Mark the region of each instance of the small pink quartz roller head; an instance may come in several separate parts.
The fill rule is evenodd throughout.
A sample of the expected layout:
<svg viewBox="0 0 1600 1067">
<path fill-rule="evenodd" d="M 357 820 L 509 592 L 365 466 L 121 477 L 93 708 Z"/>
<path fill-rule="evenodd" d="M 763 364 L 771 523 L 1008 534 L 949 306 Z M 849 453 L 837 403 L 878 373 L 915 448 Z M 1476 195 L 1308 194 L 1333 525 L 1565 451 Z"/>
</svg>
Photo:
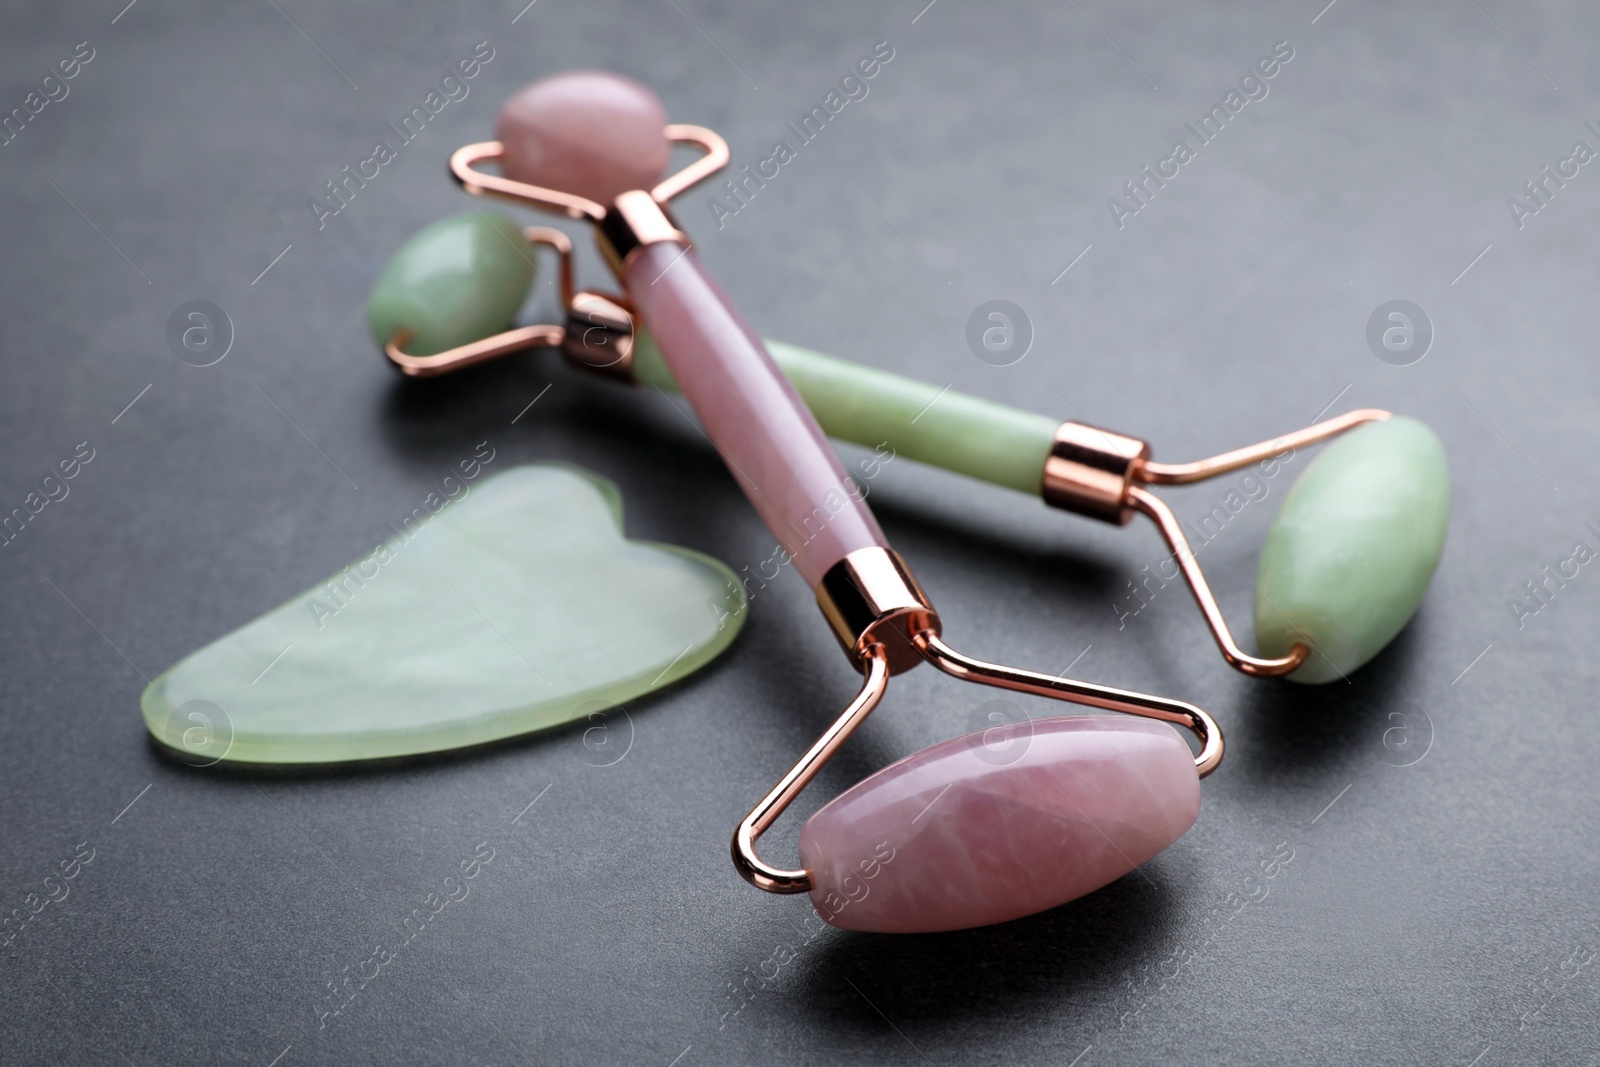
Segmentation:
<svg viewBox="0 0 1600 1067">
<path fill-rule="evenodd" d="M 727 144 L 709 129 L 666 123 L 661 104 L 645 87 L 612 74 L 575 71 L 534 82 L 506 103 L 498 120 L 499 141 L 464 146 L 451 157 L 451 170 L 469 193 L 492 195 L 595 223 L 600 247 L 626 292 L 607 299 L 649 326 L 664 360 L 733 475 L 815 594 L 821 609 L 863 681 L 855 700 L 737 827 L 731 847 L 735 866 L 754 886 L 776 893 L 809 892 L 821 917 L 842 928 L 922 933 L 990 924 L 1051 908 L 1106 884 L 1163 850 L 1195 821 L 1200 780 L 1220 763 L 1224 743 L 1213 719 L 1191 704 L 1017 669 L 964 656 L 942 640 L 940 618 L 901 557 L 892 548 L 813 417 L 754 332 L 708 273 L 667 209 L 670 199 L 727 164 Z M 760 858 L 755 843 L 882 699 L 890 677 L 925 661 L 963 680 L 1143 717 L 1046 718 L 945 742 L 892 765 L 853 787 L 809 819 L 799 839 L 803 869 L 782 869 Z M 696 145 L 706 154 L 676 174 L 661 179 L 672 142 Z M 1198 757 L 1165 722 L 1190 730 L 1201 743 Z M 501 175 L 477 169 L 498 160 Z"/>
<path fill-rule="evenodd" d="M 601 71 L 574 71 L 532 83 L 503 104 L 495 133 L 503 146 L 502 173 L 518 182 L 575 193 L 599 204 L 607 204 L 626 191 L 651 188 L 660 181 L 669 161 L 671 144 L 665 132 L 667 115 L 660 101 L 649 89 L 627 78 Z"/>
</svg>

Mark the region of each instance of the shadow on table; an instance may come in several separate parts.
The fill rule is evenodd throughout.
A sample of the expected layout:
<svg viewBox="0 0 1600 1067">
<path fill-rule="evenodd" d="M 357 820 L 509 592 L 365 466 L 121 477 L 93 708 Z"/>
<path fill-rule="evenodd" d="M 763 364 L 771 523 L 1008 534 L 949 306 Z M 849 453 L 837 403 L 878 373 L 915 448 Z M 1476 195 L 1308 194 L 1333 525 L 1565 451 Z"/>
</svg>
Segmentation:
<svg viewBox="0 0 1600 1067">
<path fill-rule="evenodd" d="M 881 1033 L 886 1018 L 896 1026 L 919 1023 L 995 1023 L 1010 1018 L 1021 1019 L 1068 1004 L 1090 1007 L 1070 1023 L 1093 1033 L 1117 1029 L 1122 1013 L 1135 1011 L 1145 999 L 1129 978 L 1166 954 L 1178 920 L 1174 897 L 1157 864 L 1126 876 L 1096 892 L 1043 913 L 980 929 L 921 935 L 852 934 L 824 939 L 809 961 L 805 983 L 793 993 L 801 1010 L 840 1025 Z"/>
<path fill-rule="evenodd" d="M 1303 780 L 1308 776 L 1345 769 L 1352 758 L 1367 756 L 1397 766 L 1419 759 L 1431 742 L 1435 722 L 1429 711 L 1409 696 L 1417 690 L 1418 651 L 1427 625 L 1425 609 L 1378 656 L 1344 680 L 1316 686 L 1269 680 L 1249 686 L 1229 729 L 1230 761 L 1234 773 L 1252 775 L 1263 788 L 1283 779 Z"/>
</svg>

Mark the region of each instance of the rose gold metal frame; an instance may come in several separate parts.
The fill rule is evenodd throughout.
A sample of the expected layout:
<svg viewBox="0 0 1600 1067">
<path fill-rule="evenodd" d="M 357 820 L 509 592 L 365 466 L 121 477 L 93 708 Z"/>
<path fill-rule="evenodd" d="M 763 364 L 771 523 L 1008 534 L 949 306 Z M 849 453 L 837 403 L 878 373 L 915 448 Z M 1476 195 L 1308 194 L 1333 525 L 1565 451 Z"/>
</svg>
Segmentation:
<svg viewBox="0 0 1600 1067">
<path fill-rule="evenodd" d="M 469 144 L 455 151 L 450 158 L 450 172 L 468 194 L 497 197 L 532 208 L 554 212 L 595 224 L 600 249 L 619 279 L 623 281 L 627 266 L 643 249 L 658 243 L 672 243 L 691 248 L 689 237 L 677 228 L 666 208 L 670 200 L 727 165 L 731 156 L 725 139 L 708 128 L 685 124 L 668 124 L 663 130 L 670 143 L 692 145 L 702 149 L 704 154 L 647 190 L 626 190 L 607 206 L 583 197 L 485 172 L 477 165 L 504 159 L 504 145 L 497 141 Z"/>
<path fill-rule="evenodd" d="M 861 658 L 864 676 L 860 690 L 838 718 L 736 828 L 731 847 L 732 859 L 741 876 L 761 890 L 781 894 L 808 892 L 811 887 L 811 873 L 803 869 L 789 870 L 773 867 L 762 860 L 755 850 L 755 842 L 784 811 L 878 704 L 885 693 L 890 675 L 887 651 L 882 643 L 875 642 L 864 649 Z"/>
<path fill-rule="evenodd" d="M 1140 480 L 1153 484 L 1183 485 L 1212 478 L 1339 435 L 1367 422 L 1386 421 L 1392 417 L 1392 413 L 1382 409 L 1358 409 L 1274 439 L 1247 446 L 1194 462 L 1178 464 L 1143 463 Z"/>
<path fill-rule="evenodd" d="M 402 348 L 411 340 L 410 330 L 401 329 L 385 344 L 384 353 L 404 376 L 418 378 L 432 377 L 460 370 L 472 365 L 531 348 L 559 346 L 565 337 L 564 327 L 553 325 L 532 325 L 503 332 L 486 339 L 429 356 L 416 356 L 405 353 Z"/>
<path fill-rule="evenodd" d="M 1226 663 L 1253 677 L 1281 677 L 1298 669 L 1312 650 L 1298 641 L 1284 657 L 1266 658 L 1245 653 L 1235 641 L 1176 515 L 1147 485 L 1183 485 L 1213 478 L 1341 434 L 1365 423 L 1390 419 L 1392 413 L 1379 409 L 1359 409 L 1277 438 L 1190 463 L 1164 464 L 1149 460 L 1150 448 L 1145 441 L 1069 420 L 1059 427 L 1042 475 L 1041 497 L 1050 505 L 1116 524 L 1126 524 L 1137 511 L 1151 518 L 1166 541 Z"/>
<path fill-rule="evenodd" d="M 1185 702 L 1022 670 L 969 657 L 948 646 L 940 636 L 938 616 L 898 554 L 889 549 L 873 548 L 854 551 L 833 567 L 817 586 L 817 597 L 850 656 L 864 675 L 860 690 L 836 720 L 737 826 L 730 847 L 734 866 L 747 881 L 765 891 L 781 894 L 808 892 L 813 884 L 808 870 L 778 868 L 761 859 L 755 844 L 882 700 L 892 674 L 907 670 L 922 660 L 959 679 L 1018 692 L 1161 720 L 1190 730 L 1200 742 L 1201 751 L 1194 761 L 1198 777 L 1206 777 L 1221 763 L 1225 743 L 1216 722 L 1203 710 Z M 899 633 L 908 623 L 916 629 L 908 637 L 919 659 L 896 661 L 882 638 Z M 845 630 L 860 633 L 853 642 Z"/>
<path fill-rule="evenodd" d="M 1034 672 L 975 659 L 953 649 L 937 634 L 926 632 L 917 639 L 917 646 L 927 660 L 940 670 L 959 679 L 1010 690 L 1163 721 L 1179 726 L 1193 733 L 1202 747 L 1194 761 L 1199 778 L 1207 777 L 1219 766 L 1224 754 L 1224 739 L 1214 719 L 1199 707 L 1182 701 Z"/>
<path fill-rule="evenodd" d="M 466 145 L 454 152 L 449 161 L 450 172 L 467 194 L 501 198 L 525 206 L 599 223 L 607 213 L 607 207 L 589 199 L 487 173 L 476 168 L 478 164 L 503 160 L 505 146 L 497 140 Z M 649 192 L 658 203 L 665 203 L 727 165 L 731 155 L 727 143 L 721 136 L 708 128 L 685 124 L 669 124 L 664 128 L 668 140 L 676 144 L 687 144 L 702 148 L 706 154 L 656 184 Z"/>
</svg>

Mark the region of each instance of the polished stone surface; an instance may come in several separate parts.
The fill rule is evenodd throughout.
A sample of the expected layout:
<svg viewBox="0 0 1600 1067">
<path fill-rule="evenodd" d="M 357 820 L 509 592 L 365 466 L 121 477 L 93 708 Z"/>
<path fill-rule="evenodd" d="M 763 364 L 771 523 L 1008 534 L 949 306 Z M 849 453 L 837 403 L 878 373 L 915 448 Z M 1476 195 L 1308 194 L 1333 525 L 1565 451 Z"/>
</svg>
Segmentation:
<svg viewBox="0 0 1600 1067">
<path fill-rule="evenodd" d="M 1024 720 L 944 741 L 885 768 L 828 803 L 803 826 L 799 844 L 801 861 L 813 876 L 812 903 L 824 920 L 843 929 L 889 933 L 926 933 L 984 926 L 1044 911 L 1098 889 L 1154 857 L 1191 827 L 1199 813 L 1201 787 L 1190 751 L 1173 726 L 1148 719 L 1097 715 Z"/>
<path fill-rule="evenodd" d="M 626 269 L 627 286 L 640 319 L 648 324 L 657 349 L 704 426 L 707 435 L 805 584 L 814 589 L 826 572 L 852 551 L 888 545 L 859 483 L 852 479 L 812 414 L 720 286 L 709 275 L 696 253 L 667 242 L 645 247 Z"/>
<path fill-rule="evenodd" d="M 1401 417 L 1360 427 L 1333 441 L 1314 459 L 1290 491 L 1267 534 L 1258 567 L 1254 613 L 1256 640 L 1264 656 L 1282 656 L 1298 642 L 1308 643 L 1312 652 L 1289 679 L 1307 684 L 1343 680 L 1379 653 L 1409 622 L 1421 602 L 1443 553 L 1450 516 L 1450 476 L 1442 443 L 1433 431 L 1416 419 Z"/>
<path fill-rule="evenodd" d="M 411 335 L 402 349 L 411 355 L 426 356 L 484 338 L 507 328 L 526 299 L 535 274 L 535 257 L 517 224 L 500 212 L 469 210 L 436 221 L 410 237 L 395 252 L 374 285 L 367 301 L 367 323 L 374 342 L 381 348 L 402 329 Z"/>
<path fill-rule="evenodd" d="M 605 71 L 581 70 L 552 75 L 531 83 L 507 99 L 500 112 L 494 136 L 504 145 L 503 174 L 515 180 L 582 196 L 605 206 L 623 191 L 651 188 L 663 175 L 671 148 L 662 130 L 669 119 L 658 97 L 650 89 L 630 79 Z"/>
<path fill-rule="evenodd" d="M 483 478 L 454 477 L 375 550 L 262 616 L 186 657 L 153 681 L 140 702 L 150 734 L 185 758 L 280 764 L 335 763 L 465 748 L 589 718 L 603 725 L 606 710 L 689 676 L 727 648 L 744 624 L 745 600 L 734 573 L 712 558 L 673 546 L 630 542 L 622 536 L 622 501 L 613 485 L 568 468 L 525 466 Z"/>
</svg>

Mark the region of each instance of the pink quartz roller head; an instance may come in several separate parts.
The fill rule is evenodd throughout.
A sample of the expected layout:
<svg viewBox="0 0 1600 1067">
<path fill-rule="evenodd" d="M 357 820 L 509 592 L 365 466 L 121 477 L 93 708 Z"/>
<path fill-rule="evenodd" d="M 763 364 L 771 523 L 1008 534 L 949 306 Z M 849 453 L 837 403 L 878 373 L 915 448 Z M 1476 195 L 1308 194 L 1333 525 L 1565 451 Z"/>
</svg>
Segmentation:
<svg viewBox="0 0 1600 1067">
<path fill-rule="evenodd" d="M 615 75 L 583 70 L 549 77 L 520 90 L 501 110 L 496 141 L 464 146 L 451 157 L 451 171 L 470 194 L 491 195 L 594 222 L 600 247 L 626 292 L 608 299 L 622 317 L 637 316 L 650 328 L 663 358 L 730 471 L 808 585 L 863 682 L 855 700 L 736 828 L 732 844 L 734 865 L 752 885 L 776 893 L 809 892 L 823 919 L 849 929 L 909 932 L 953 929 L 997 922 L 1058 905 L 1119 878 L 1181 836 L 1198 815 L 1198 782 L 1222 760 L 1223 742 L 1214 720 L 1191 704 L 1013 668 L 965 656 L 942 641 L 940 618 L 902 558 L 890 548 L 858 486 L 851 480 L 814 419 L 759 339 L 707 271 L 667 208 L 670 199 L 727 164 L 727 144 L 709 129 L 666 123 L 663 106 L 647 88 Z M 986 758 L 991 731 L 937 745 L 867 778 L 813 816 L 801 833 L 802 869 L 776 868 L 759 857 L 755 843 L 881 700 L 891 675 L 925 661 L 963 680 L 1143 717 L 1031 719 L 1016 759 Z M 705 154 L 681 171 L 662 179 L 672 143 L 697 145 Z M 1191 731 L 1201 743 L 1197 757 L 1165 722 Z M 499 175 L 479 168 L 498 161 Z"/>
<path fill-rule="evenodd" d="M 646 87 L 627 78 L 601 71 L 574 71 L 532 83 L 504 102 L 495 134 L 504 147 L 503 173 L 516 181 L 563 190 L 605 205 L 628 190 L 650 188 L 660 181 L 669 159 L 671 146 L 665 133 L 666 113 L 659 99 Z"/>
</svg>

